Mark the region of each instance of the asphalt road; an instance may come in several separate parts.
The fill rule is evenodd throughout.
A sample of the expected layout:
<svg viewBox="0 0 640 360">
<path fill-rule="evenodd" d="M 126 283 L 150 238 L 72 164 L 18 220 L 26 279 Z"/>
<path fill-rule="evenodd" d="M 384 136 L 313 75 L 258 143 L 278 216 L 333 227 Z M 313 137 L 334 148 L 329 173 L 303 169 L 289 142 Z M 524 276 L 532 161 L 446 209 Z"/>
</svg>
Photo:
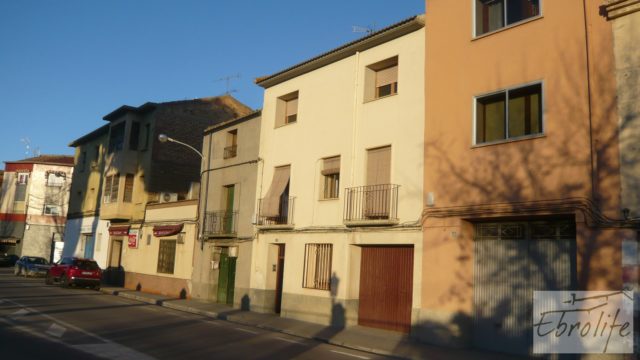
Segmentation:
<svg viewBox="0 0 640 360">
<path fill-rule="evenodd" d="M 139 359 L 143 360 L 160 359 L 332 359 L 349 360 L 386 358 L 378 355 L 343 348 L 319 342 L 177 311 L 105 294 L 87 289 L 64 289 L 57 286 L 46 286 L 42 278 L 26 278 L 14 276 L 11 268 L 0 268 L 0 359 Z"/>
</svg>

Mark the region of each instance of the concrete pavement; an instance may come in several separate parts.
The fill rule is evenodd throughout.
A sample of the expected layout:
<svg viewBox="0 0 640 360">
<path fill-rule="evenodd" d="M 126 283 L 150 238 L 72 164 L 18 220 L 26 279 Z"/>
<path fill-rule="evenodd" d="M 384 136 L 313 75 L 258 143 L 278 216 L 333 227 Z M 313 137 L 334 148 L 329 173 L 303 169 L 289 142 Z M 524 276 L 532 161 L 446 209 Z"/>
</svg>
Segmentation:
<svg viewBox="0 0 640 360">
<path fill-rule="evenodd" d="M 523 358 L 481 351 L 444 348 L 418 343 L 410 340 L 407 335 L 394 332 L 357 326 L 342 328 L 335 328 L 298 320 L 283 318 L 277 315 L 245 311 L 233 308 L 227 305 L 190 299 L 179 299 L 116 287 L 104 287 L 100 290 L 105 293 L 164 307 L 243 325 L 291 335 L 302 338 L 311 339 L 347 348 L 383 355 L 406 359 L 419 359 L 448 360 L 464 359 L 495 360 L 520 359 Z"/>
</svg>

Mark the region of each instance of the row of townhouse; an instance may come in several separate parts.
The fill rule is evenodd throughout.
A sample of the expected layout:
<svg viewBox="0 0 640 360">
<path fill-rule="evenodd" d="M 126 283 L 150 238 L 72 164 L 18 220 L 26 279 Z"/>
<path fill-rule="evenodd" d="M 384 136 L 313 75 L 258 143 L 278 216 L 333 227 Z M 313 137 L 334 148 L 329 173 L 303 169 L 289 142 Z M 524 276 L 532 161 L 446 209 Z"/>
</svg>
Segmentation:
<svg viewBox="0 0 640 360">
<path fill-rule="evenodd" d="M 425 14 L 411 18 L 256 81 L 264 90 L 263 110 L 252 111 L 226 96 L 234 111 L 214 111 L 195 116 L 189 108 L 173 109 L 176 103 L 146 104 L 137 108 L 123 107 L 104 117 L 110 124 L 73 142 L 77 156 L 64 251 L 96 258 L 104 268 L 115 269 L 108 280 L 122 282 L 127 288 L 226 303 L 241 309 L 272 313 L 340 328 L 356 324 L 410 333 L 413 338 L 430 343 L 524 354 L 532 352 L 532 302 L 534 290 L 619 290 L 626 285 L 637 285 L 640 205 L 639 116 L 640 52 L 634 41 L 640 30 L 640 13 L 634 1 L 569 0 L 565 1 L 527 0 L 458 1 L 428 0 Z M 193 147 L 158 141 L 161 133 Z"/>
</svg>

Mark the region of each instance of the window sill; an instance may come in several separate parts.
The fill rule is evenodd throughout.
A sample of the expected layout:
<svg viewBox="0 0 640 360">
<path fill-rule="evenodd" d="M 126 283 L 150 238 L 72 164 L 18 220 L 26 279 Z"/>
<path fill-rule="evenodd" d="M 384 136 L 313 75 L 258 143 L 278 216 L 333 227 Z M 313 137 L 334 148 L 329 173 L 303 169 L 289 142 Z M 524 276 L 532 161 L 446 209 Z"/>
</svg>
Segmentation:
<svg viewBox="0 0 640 360">
<path fill-rule="evenodd" d="M 392 94 L 384 96 L 371 99 L 367 100 L 364 100 L 364 104 L 373 102 L 384 99 L 393 97 L 398 95 L 400 93 L 396 93 Z"/>
<path fill-rule="evenodd" d="M 475 41 L 495 34 L 514 28 L 523 25 L 543 18 L 545 16 L 541 15 L 540 15 L 533 17 L 514 23 L 493 31 L 472 37 L 471 41 Z"/>
<path fill-rule="evenodd" d="M 335 197 L 337 198 L 323 198 L 317 199 L 320 201 L 334 201 L 339 200 L 339 197 Z"/>
<path fill-rule="evenodd" d="M 291 125 L 297 124 L 297 121 L 293 122 L 291 122 L 280 125 L 275 126 L 274 129 L 276 129 L 284 127 Z"/>
<path fill-rule="evenodd" d="M 517 142 L 531 140 L 541 138 L 545 138 L 546 134 L 542 133 L 540 134 L 529 135 L 523 136 L 495 141 L 477 144 L 473 144 L 471 147 L 472 149 L 476 148 L 480 148 L 484 147 L 504 144 Z"/>
</svg>

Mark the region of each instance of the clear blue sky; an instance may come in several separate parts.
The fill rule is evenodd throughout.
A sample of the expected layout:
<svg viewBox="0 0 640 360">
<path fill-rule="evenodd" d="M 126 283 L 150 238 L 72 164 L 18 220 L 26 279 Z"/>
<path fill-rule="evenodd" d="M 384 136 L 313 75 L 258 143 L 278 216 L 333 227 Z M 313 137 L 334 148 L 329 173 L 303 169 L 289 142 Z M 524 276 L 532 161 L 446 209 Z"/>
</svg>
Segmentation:
<svg viewBox="0 0 640 360">
<path fill-rule="evenodd" d="M 0 0 L 0 161 L 26 158 L 23 138 L 29 138 L 33 147 L 38 147 L 43 154 L 73 154 L 68 142 L 104 124 L 103 116 L 124 104 L 136 106 L 148 101 L 158 102 L 219 95 L 225 92 L 225 82 L 216 80 L 228 75 L 241 74 L 231 84 L 237 98 L 254 109 L 262 107 L 262 89 L 253 84 L 254 77 L 270 74 L 362 36 L 352 32 L 352 25 L 384 27 L 424 11 L 425 0 L 334 0 L 316 1 L 272 0 L 172 0 Z"/>
</svg>

